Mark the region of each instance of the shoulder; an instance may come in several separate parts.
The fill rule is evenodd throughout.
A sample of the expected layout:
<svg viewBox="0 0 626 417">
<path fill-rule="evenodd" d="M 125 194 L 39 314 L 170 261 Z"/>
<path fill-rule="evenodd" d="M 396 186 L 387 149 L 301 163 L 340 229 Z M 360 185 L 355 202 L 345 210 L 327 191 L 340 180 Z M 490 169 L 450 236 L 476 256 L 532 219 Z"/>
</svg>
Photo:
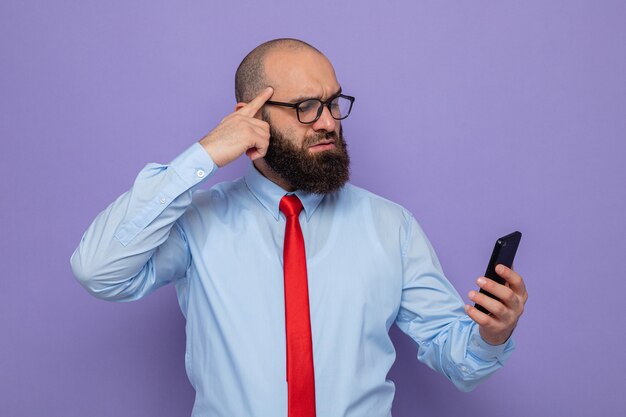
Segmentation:
<svg viewBox="0 0 626 417">
<path fill-rule="evenodd" d="M 352 207 L 359 208 L 368 208 L 375 214 L 390 216 L 397 216 L 406 219 L 412 217 L 412 214 L 404 207 L 399 204 L 358 186 L 348 183 L 338 192 L 338 198 Z"/>
<path fill-rule="evenodd" d="M 337 203 L 335 209 L 341 211 L 340 215 L 343 221 L 357 223 L 363 231 L 367 231 L 374 241 L 381 242 L 383 248 L 400 248 L 403 254 L 406 253 L 407 243 L 412 239 L 421 235 L 420 228 L 412 213 L 401 205 L 388 199 L 363 188 L 348 183 L 336 194 Z"/>
<path fill-rule="evenodd" d="M 363 188 L 347 183 L 344 187 L 335 194 L 327 196 L 324 204 L 332 206 L 334 211 L 339 211 L 345 216 L 375 225 L 382 230 L 391 230 L 393 229 L 408 230 L 411 224 L 414 220 L 413 216 L 409 210 L 399 204 Z"/>
</svg>

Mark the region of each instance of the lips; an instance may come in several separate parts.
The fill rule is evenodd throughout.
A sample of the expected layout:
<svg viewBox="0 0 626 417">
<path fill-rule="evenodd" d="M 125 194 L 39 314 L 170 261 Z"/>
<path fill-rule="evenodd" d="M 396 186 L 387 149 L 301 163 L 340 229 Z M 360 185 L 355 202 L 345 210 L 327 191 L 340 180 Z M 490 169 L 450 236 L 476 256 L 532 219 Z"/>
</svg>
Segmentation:
<svg viewBox="0 0 626 417">
<path fill-rule="evenodd" d="M 309 152 L 314 153 L 326 151 L 331 150 L 335 148 L 335 141 L 333 140 L 323 140 L 316 143 L 316 144 L 309 147 Z"/>
<path fill-rule="evenodd" d="M 334 139 L 326 139 L 320 141 L 315 144 L 310 146 L 310 148 L 319 147 L 317 146 L 332 145 L 330 144 L 334 145 L 335 141 Z"/>
</svg>

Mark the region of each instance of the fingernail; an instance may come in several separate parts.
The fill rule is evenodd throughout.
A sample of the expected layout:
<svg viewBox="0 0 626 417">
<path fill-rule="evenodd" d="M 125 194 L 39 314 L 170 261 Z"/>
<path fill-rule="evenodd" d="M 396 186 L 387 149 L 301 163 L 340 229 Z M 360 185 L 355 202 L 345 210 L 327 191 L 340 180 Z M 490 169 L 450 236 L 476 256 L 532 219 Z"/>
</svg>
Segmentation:
<svg viewBox="0 0 626 417">
<path fill-rule="evenodd" d="M 477 281 L 478 285 L 482 285 L 481 286 L 485 284 L 486 282 L 486 280 L 485 279 L 481 277 L 482 278 L 478 278 Z"/>
<path fill-rule="evenodd" d="M 499 274 L 504 272 L 504 266 L 500 264 L 499 263 L 496 267 L 496 272 L 499 273 Z"/>
</svg>

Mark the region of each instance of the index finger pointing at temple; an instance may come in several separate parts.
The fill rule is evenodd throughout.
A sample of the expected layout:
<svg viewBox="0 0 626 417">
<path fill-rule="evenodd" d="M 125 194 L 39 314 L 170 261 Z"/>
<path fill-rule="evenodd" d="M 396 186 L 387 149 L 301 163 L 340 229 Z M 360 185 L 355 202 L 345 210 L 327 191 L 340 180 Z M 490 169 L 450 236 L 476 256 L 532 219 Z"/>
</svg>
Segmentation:
<svg viewBox="0 0 626 417">
<path fill-rule="evenodd" d="M 252 118 L 258 111 L 273 94 L 273 87 L 267 87 L 259 93 L 256 97 L 238 111 L 241 113 Z"/>
</svg>

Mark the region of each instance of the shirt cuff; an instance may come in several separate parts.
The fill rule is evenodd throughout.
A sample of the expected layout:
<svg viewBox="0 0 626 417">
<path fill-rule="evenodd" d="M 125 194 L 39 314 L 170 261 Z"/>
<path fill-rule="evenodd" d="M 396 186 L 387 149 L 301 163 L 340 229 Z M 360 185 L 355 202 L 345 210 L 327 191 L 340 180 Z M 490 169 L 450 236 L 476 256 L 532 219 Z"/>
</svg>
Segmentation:
<svg viewBox="0 0 626 417">
<path fill-rule="evenodd" d="M 128 220 L 123 221 L 114 236 L 125 247 L 143 230 L 163 212 L 170 202 L 179 197 L 183 193 L 191 190 L 205 181 L 217 171 L 217 166 L 209 155 L 199 143 L 195 143 L 166 166 L 155 164 L 148 164 L 137 177 L 136 183 L 133 189 L 138 191 L 134 194 L 145 198 L 136 197 L 135 208 Z M 156 184 L 145 184 L 145 179 L 159 175 L 166 180 Z M 170 171 L 174 171 L 172 175 L 162 174 Z M 138 187 L 138 183 L 144 184 L 142 189 Z"/>
<path fill-rule="evenodd" d="M 194 187 L 204 182 L 216 172 L 218 168 L 217 164 L 213 160 L 200 143 L 196 142 L 171 162 L 168 166 L 174 170 L 189 188 Z"/>
<path fill-rule="evenodd" d="M 500 345 L 492 345 L 483 340 L 479 332 L 479 326 L 475 322 L 471 332 L 468 349 L 471 354 L 480 359 L 487 362 L 496 361 L 503 363 L 506 361 L 515 348 L 515 343 L 512 336 L 504 343 Z"/>
</svg>

